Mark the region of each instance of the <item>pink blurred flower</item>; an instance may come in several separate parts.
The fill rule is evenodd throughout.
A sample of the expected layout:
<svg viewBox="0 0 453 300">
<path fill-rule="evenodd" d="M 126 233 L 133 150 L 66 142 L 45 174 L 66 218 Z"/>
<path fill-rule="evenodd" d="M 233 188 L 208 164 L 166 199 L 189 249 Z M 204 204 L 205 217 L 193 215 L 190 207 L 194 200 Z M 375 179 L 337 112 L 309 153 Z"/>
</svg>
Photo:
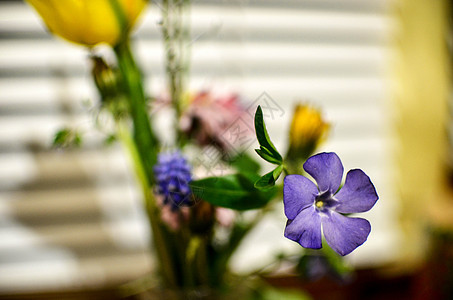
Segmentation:
<svg viewBox="0 0 453 300">
<path fill-rule="evenodd" d="M 236 94 L 230 94 L 222 96 L 215 96 L 209 91 L 203 91 L 194 95 L 190 101 L 187 109 L 182 116 L 180 123 L 181 129 L 196 141 L 201 146 L 211 145 L 223 151 L 228 151 L 237 146 L 230 140 L 228 140 L 228 129 L 237 123 L 247 123 L 247 125 L 240 125 L 244 127 L 247 126 L 248 135 L 253 132 L 249 128 L 253 128 L 252 119 L 240 102 L 240 97 Z"/>
</svg>

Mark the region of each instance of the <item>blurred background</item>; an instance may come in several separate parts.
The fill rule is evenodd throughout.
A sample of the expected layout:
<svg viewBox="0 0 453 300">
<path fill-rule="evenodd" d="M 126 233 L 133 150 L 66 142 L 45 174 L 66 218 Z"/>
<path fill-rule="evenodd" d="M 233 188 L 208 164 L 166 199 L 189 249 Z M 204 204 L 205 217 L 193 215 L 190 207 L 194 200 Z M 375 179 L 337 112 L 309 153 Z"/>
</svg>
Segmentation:
<svg viewBox="0 0 453 300">
<path fill-rule="evenodd" d="M 306 101 L 321 109 L 325 117 L 332 125 L 332 131 L 322 150 L 336 151 L 342 159 L 346 169 L 361 168 L 372 178 L 380 197 L 375 209 L 363 215 L 372 222 L 372 231 L 367 242 L 346 258 L 358 272 L 348 285 L 327 281 L 303 285 L 318 299 L 349 299 L 366 296 L 372 299 L 447 299 L 453 295 L 453 175 L 451 115 L 451 2 L 446 0 L 248 0 L 194 0 L 191 11 L 192 49 L 190 89 L 240 93 L 246 104 L 258 103 L 276 108 L 278 113 L 269 118 L 267 126 L 279 149 L 284 152 L 292 110 L 296 102 Z M 90 77 L 89 53 L 83 48 L 53 37 L 46 31 L 37 14 L 24 1 L 0 1 L 0 298 L 24 299 L 54 295 L 64 291 L 88 297 L 87 291 L 106 293 L 113 287 L 140 277 L 150 270 L 152 262 L 147 252 L 148 231 L 140 197 L 123 150 L 118 146 L 105 147 L 99 133 L 94 130 L 96 91 Z M 134 47 L 150 93 L 155 96 L 164 93 L 164 54 L 159 26 L 159 3 L 153 2 L 143 16 L 134 37 Z M 233 260 L 233 267 L 240 272 L 252 269 L 282 251 L 293 251 L 298 245 L 281 237 L 286 221 L 280 212 L 270 216 L 254 231 Z M 84 147 L 74 150 L 57 150 L 51 147 L 54 134 L 64 126 L 75 127 L 85 135 Z"/>
</svg>

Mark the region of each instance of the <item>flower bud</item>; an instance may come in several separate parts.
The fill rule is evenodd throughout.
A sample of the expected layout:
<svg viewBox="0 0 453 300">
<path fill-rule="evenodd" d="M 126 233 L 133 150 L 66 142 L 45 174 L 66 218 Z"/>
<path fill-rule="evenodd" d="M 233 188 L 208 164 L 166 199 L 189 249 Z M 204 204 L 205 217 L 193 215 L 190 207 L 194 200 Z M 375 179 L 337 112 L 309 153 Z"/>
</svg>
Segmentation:
<svg viewBox="0 0 453 300">
<path fill-rule="evenodd" d="M 106 43 L 114 46 L 124 32 L 129 32 L 133 25 L 146 4 L 147 0 L 117 0 L 119 5 L 123 10 L 127 23 L 126 29 L 121 27 L 110 0 L 27 0 L 38 12 L 51 32 L 69 41 L 87 46 L 93 46 L 99 43 Z"/>
<path fill-rule="evenodd" d="M 118 96 L 120 83 L 119 80 L 119 75 L 116 69 L 107 64 L 105 60 L 102 57 L 93 55 L 91 57 L 93 65 L 92 66 L 92 73 L 95 85 L 100 93 L 103 101 L 105 101 L 111 98 Z"/>
<path fill-rule="evenodd" d="M 288 160 L 303 160 L 309 157 L 314 152 L 317 147 L 326 137 L 331 125 L 324 121 L 319 110 L 307 105 L 302 105 L 300 104 L 296 106 L 290 128 L 290 144 L 287 156 Z"/>
</svg>

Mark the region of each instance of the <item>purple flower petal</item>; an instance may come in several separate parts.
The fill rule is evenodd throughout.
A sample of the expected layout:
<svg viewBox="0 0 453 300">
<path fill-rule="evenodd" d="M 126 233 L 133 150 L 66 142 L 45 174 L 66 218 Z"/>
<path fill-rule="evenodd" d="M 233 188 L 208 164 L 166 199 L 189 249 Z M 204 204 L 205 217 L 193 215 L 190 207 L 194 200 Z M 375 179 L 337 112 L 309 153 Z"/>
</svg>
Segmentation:
<svg viewBox="0 0 453 300">
<path fill-rule="evenodd" d="M 299 213 L 294 220 L 288 220 L 284 235 L 288 238 L 299 243 L 302 247 L 315 249 L 319 249 L 322 247 L 321 232 L 321 218 L 319 214 L 314 207 L 315 206 L 310 206 L 299 212 Z"/>
<path fill-rule="evenodd" d="M 305 177 L 301 175 L 289 175 L 284 178 L 283 198 L 285 214 L 289 220 L 293 220 L 301 210 L 313 204 L 316 196 L 318 192 L 316 185 L 312 181 Z"/>
<path fill-rule="evenodd" d="M 337 191 L 341 183 L 342 178 L 343 174 L 343 166 L 340 160 L 336 153 L 330 152 L 332 153 L 322 153 L 315 155 L 311 157 L 304 163 L 303 167 L 305 171 L 313 177 L 316 181 L 320 192 L 324 192 L 329 191 L 333 194 Z"/>
<path fill-rule="evenodd" d="M 331 211 L 329 215 L 322 218 L 323 233 L 328 244 L 333 250 L 343 256 L 348 254 L 366 241 L 371 229 L 371 225 L 367 220 L 360 218 L 352 218 L 346 217 L 338 213 Z"/>
<path fill-rule="evenodd" d="M 379 198 L 373 185 L 369 177 L 360 169 L 349 170 L 347 174 L 345 184 L 335 196 L 339 203 L 335 210 L 341 213 L 358 213 L 367 211 L 371 209 Z"/>
</svg>

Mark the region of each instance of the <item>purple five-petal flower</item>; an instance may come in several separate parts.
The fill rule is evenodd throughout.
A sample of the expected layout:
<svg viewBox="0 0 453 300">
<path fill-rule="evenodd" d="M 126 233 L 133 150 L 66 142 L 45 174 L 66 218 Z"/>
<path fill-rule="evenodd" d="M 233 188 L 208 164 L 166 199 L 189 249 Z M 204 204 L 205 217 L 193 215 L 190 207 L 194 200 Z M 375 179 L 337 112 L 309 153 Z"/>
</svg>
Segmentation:
<svg viewBox="0 0 453 300">
<path fill-rule="evenodd" d="M 307 178 L 301 175 L 287 175 L 284 180 L 284 210 L 288 220 L 285 231 L 285 237 L 297 242 L 303 247 L 307 248 L 318 249 L 322 247 L 321 227 L 328 245 L 335 251 L 341 255 L 347 255 L 365 242 L 371 230 L 371 225 L 367 220 L 360 218 L 352 218 L 342 215 L 344 214 L 365 212 L 371 209 L 378 199 L 375 188 L 368 176 L 361 169 L 353 169 L 347 173 L 344 186 L 338 191 L 341 183 L 344 169 L 339 157 L 334 153 L 320 153 L 309 158 L 303 165 L 304 170 L 315 179 L 317 185 Z"/>
</svg>

